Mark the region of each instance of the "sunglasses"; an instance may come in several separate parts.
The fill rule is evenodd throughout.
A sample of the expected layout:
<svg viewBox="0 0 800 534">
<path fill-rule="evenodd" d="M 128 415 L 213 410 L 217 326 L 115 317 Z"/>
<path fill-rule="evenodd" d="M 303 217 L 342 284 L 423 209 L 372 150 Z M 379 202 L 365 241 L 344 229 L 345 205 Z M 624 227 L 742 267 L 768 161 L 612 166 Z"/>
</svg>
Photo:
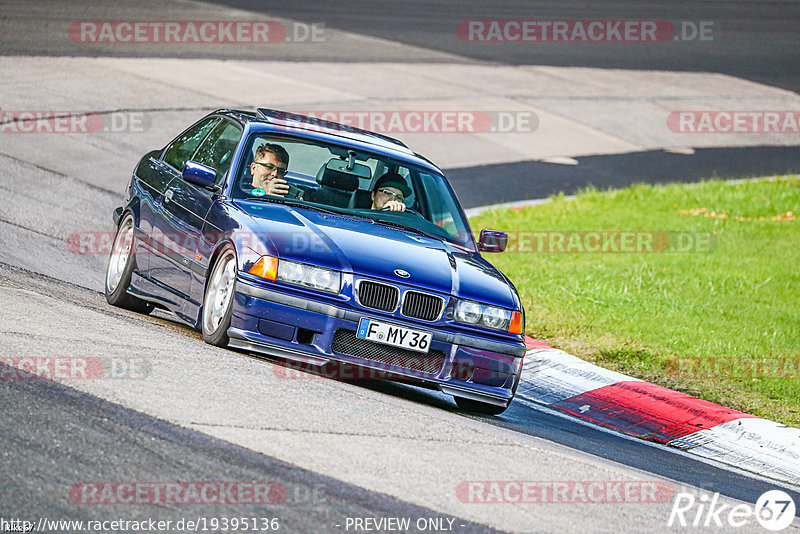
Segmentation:
<svg viewBox="0 0 800 534">
<path fill-rule="evenodd" d="M 279 167 L 269 163 L 255 162 L 254 163 L 262 166 L 270 173 L 276 170 L 278 175 L 283 176 L 288 172 L 288 168 Z"/>
<path fill-rule="evenodd" d="M 378 192 L 392 197 L 394 199 L 400 202 L 404 202 L 404 197 L 401 193 L 396 193 L 388 189 L 379 189 Z"/>
</svg>

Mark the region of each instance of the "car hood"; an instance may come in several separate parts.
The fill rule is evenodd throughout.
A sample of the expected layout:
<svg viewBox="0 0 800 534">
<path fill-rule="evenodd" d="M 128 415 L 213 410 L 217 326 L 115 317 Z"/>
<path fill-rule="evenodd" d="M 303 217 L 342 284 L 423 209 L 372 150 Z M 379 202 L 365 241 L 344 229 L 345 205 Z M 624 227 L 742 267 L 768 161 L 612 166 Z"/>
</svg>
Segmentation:
<svg viewBox="0 0 800 534">
<path fill-rule="evenodd" d="M 239 207 L 248 214 L 253 222 L 253 231 L 266 248 L 266 252 L 284 258 L 393 282 L 406 284 L 508 308 L 515 308 L 517 301 L 511 285 L 501 273 L 477 254 L 464 251 L 445 241 L 408 230 L 384 225 L 365 218 L 259 202 L 238 202 Z M 410 277 L 403 278 L 396 274 L 396 270 L 406 271 Z"/>
</svg>

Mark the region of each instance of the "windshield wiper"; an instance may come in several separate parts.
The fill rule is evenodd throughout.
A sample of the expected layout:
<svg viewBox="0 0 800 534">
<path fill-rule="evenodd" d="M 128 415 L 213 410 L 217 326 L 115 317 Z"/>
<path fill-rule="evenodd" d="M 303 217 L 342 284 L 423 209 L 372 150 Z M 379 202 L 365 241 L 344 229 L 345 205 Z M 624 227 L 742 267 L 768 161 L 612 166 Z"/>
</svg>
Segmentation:
<svg viewBox="0 0 800 534">
<path fill-rule="evenodd" d="M 412 227 L 395 222 L 382 219 L 371 218 L 371 220 L 378 224 L 400 229 L 440 240 L 444 237 L 442 236 L 413 227 Z"/>
<path fill-rule="evenodd" d="M 388 221 L 381 219 L 371 219 L 377 224 L 381 224 L 426 236 L 438 240 L 464 247 L 465 243 L 459 241 L 444 230 L 436 226 L 437 230 L 435 232 L 404 225 L 393 221 Z M 433 224 L 426 220 L 426 224 L 433 225 Z"/>
</svg>

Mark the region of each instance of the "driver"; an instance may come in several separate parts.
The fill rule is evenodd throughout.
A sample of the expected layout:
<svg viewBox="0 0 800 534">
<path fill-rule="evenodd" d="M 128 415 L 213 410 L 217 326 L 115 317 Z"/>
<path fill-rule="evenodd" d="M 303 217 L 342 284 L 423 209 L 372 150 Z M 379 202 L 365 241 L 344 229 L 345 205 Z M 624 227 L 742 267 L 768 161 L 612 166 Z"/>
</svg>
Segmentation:
<svg viewBox="0 0 800 534">
<path fill-rule="evenodd" d="M 384 175 L 379 178 L 371 195 L 372 202 L 371 209 L 376 210 L 386 209 L 392 211 L 406 211 L 406 206 L 404 202 L 406 197 L 410 196 L 412 192 L 405 180 L 400 174 L 390 172 Z"/>
<path fill-rule="evenodd" d="M 281 145 L 266 143 L 259 146 L 256 150 L 254 161 L 250 167 L 252 177 L 252 187 L 264 189 L 268 195 L 285 196 L 289 191 L 289 186 L 284 177 L 287 172 L 289 160 L 289 154 Z"/>
</svg>

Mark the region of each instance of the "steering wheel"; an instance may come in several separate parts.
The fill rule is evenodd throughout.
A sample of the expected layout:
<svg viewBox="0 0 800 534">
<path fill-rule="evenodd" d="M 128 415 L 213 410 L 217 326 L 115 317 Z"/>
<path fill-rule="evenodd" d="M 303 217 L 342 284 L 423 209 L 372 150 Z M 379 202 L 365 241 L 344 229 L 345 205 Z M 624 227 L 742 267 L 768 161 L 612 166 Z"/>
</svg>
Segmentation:
<svg viewBox="0 0 800 534">
<path fill-rule="evenodd" d="M 291 184 L 288 184 L 289 190 L 286 195 L 285 198 L 297 200 L 304 194 L 304 190 Z"/>
</svg>

